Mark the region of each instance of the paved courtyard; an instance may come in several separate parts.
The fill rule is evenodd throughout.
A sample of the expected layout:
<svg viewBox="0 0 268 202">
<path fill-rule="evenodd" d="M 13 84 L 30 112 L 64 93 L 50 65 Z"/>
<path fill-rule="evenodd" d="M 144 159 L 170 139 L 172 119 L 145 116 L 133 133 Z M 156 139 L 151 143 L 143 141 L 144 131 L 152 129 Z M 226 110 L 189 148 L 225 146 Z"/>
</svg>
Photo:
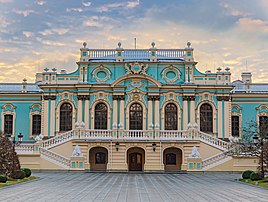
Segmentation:
<svg viewBox="0 0 268 202">
<path fill-rule="evenodd" d="M 22 201 L 26 202 L 47 201 L 60 201 L 64 202 L 71 201 L 150 201 L 156 202 L 161 201 L 213 201 L 217 202 L 222 201 L 268 201 L 268 189 L 264 189 L 235 182 L 234 179 L 239 178 L 240 174 L 218 174 L 214 173 L 202 174 L 136 174 L 82 173 L 73 172 L 71 173 L 35 173 L 35 175 L 40 177 L 40 180 L 11 187 L 0 189 L 0 201 Z"/>
</svg>

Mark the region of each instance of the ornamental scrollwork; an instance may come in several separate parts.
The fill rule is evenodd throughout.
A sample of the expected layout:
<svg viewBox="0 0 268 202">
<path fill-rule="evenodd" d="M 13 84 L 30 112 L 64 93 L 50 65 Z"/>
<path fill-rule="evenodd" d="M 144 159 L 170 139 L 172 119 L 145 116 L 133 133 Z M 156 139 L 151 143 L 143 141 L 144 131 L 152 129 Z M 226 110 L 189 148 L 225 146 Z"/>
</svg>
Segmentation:
<svg viewBox="0 0 268 202">
<path fill-rule="evenodd" d="M 146 72 L 148 68 L 148 64 L 145 64 L 136 62 L 134 63 L 125 63 L 125 67 L 126 73 L 127 75 L 132 74 L 140 74 L 144 75 L 148 74 Z"/>
<path fill-rule="evenodd" d="M 105 82 L 110 79 L 111 75 L 111 73 L 109 69 L 101 64 L 101 65 L 97 67 L 93 70 L 92 75 L 93 79 L 94 79 L 98 82 Z"/>
</svg>

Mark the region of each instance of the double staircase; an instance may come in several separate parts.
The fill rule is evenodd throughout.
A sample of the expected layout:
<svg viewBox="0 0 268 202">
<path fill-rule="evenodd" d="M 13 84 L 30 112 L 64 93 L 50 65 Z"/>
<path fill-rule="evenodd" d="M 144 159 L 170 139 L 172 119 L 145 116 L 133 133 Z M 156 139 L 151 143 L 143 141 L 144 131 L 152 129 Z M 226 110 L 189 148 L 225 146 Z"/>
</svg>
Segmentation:
<svg viewBox="0 0 268 202">
<path fill-rule="evenodd" d="M 227 161 L 232 159 L 232 157 L 228 156 L 228 152 L 232 149 L 230 143 L 214 137 L 210 135 L 203 132 L 197 131 L 159 131 L 159 137 L 151 136 L 152 132 L 150 131 L 123 131 L 122 136 L 113 137 L 113 132 L 110 130 L 95 130 L 76 129 L 66 132 L 54 137 L 43 141 L 38 144 L 39 147 L 40 157 L 46 160 L 59 166 L 64 169 L 70 169 L 70 159 L 51 151 L 51 148 L 58 146 L 67 142 L 75 139 L 92 140 L 110 140 L 114 139 L 135 140 L 144 140 L 163 141 L 167 140 L 178 141 L 199 141 L 218 149 L 222 151 L 220 153 L 203 160 L 202 163 L 202 168 L 204 171 L 210 169 Z M 34 153 L 34 145 L 21 144 L 21 145 L 15 148 L 18 153 Z"/>
</svg>

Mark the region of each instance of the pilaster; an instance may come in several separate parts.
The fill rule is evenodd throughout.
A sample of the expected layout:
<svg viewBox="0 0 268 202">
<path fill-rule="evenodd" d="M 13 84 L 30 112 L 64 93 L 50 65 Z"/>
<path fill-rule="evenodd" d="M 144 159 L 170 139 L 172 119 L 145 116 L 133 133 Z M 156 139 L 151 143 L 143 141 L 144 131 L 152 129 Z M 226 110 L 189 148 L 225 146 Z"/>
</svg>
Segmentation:
<svg viewBox="0 0 268 202">
<path fill-rule="evenodd" d="M 85 129 L 89 129 L 89 122 L 90 118 L 88 117 L 90 117 L 89 112 L 90 114 L 89 105 L 89 96 L 87 96 L 85 100 L 85 116 L 84 120 L 85 124 Z"/>
<path fill-rule="evenodd" d="M 230 114 L 228 111 L 229 108 L 230 98 L 229 96 L 217 96 L 218 104 L 218 138 L 224 138 L 222 139 L 229 137 L 230 129 L 229 130 L 230 121 L 230 117 L 229 119 Z M 227 119 L 229 120 L 226 120 Z"/>
<path fill-rule="evenodd" d="M 51 99 L 50 110 L 50 117 L 51 115 L 50 122 L 50 135 L 51 137 L 55 136 L 55 103 L 56 97 L 54 97 Z"/>
<path fill-rule="evenodd" d="M 187 130 L 188 120 L 188 98 L 187 96 L 183 96 L 183 130 Z"/>
</svg>

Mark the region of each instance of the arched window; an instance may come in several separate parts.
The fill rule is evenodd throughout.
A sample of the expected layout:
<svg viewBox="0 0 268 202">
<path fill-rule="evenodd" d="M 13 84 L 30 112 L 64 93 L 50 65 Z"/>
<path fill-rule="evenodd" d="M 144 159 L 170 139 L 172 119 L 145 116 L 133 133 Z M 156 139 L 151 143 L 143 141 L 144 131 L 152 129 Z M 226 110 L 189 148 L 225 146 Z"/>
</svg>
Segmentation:
<svg viewBox="0 0 268 202">
<path fill-rule="evenodd" d="M 32 135 L 39 135 L 41 132 L 41 115 L 33 115 L 32 120 Z"/>
<path fill-rule="evenodd" d="M 4 134 L 13 134 L 13 115 L 4 115 Z"/>
<path fill-rule="evenodd" d="M 72 114 L 73 112 L 72 113 L 73 108 L 72 110 L 72 105 L 68 103 L 65 103 L 61 105 L 60 110 L 60 131 L 67 131 L 72 130 Z"/>
<path fill-rule="evenodd" d="M 143 110 L 141 105 L 137 103 L 135 103 L 130 106 L 129 126 L 130 130 L 142 130 L 143 120 Z"/>
<path fill-rule="evenodd" d="M 239 137 L 239 116 L 232 116 L 232 136 L 235 137 Z"/>
<path fill-rule="evenodd" d="M 98 103 L 95 107 L 95 129 L 107 129 L 107 108 L 106 104 L 102 103 Z"/>
<path fill-rule="evenodd" d="M 204 132 L 207 132 L 212 133 L 213 131 L 213 110 L 211 105 L 206 103 L 204 105 L 203 103 L 201 107 L 200 108 L 200 130 Z"/>
<path fill-rule="evenodd" d="M 268 116 L 260 116 L 259 119 L 259 128 L 260 136 L 265 137 L 266 137 L 266 136 L 268 132 Z"/>
<path fill-rule="evenodd" d="M 176 105 L 172 103 L 168 103 L 165 107 L 165 130 L 176 130 L 178 129 L 177 125 L 178 127 L 177 113 L 177 109 Z"/>
</svg>

